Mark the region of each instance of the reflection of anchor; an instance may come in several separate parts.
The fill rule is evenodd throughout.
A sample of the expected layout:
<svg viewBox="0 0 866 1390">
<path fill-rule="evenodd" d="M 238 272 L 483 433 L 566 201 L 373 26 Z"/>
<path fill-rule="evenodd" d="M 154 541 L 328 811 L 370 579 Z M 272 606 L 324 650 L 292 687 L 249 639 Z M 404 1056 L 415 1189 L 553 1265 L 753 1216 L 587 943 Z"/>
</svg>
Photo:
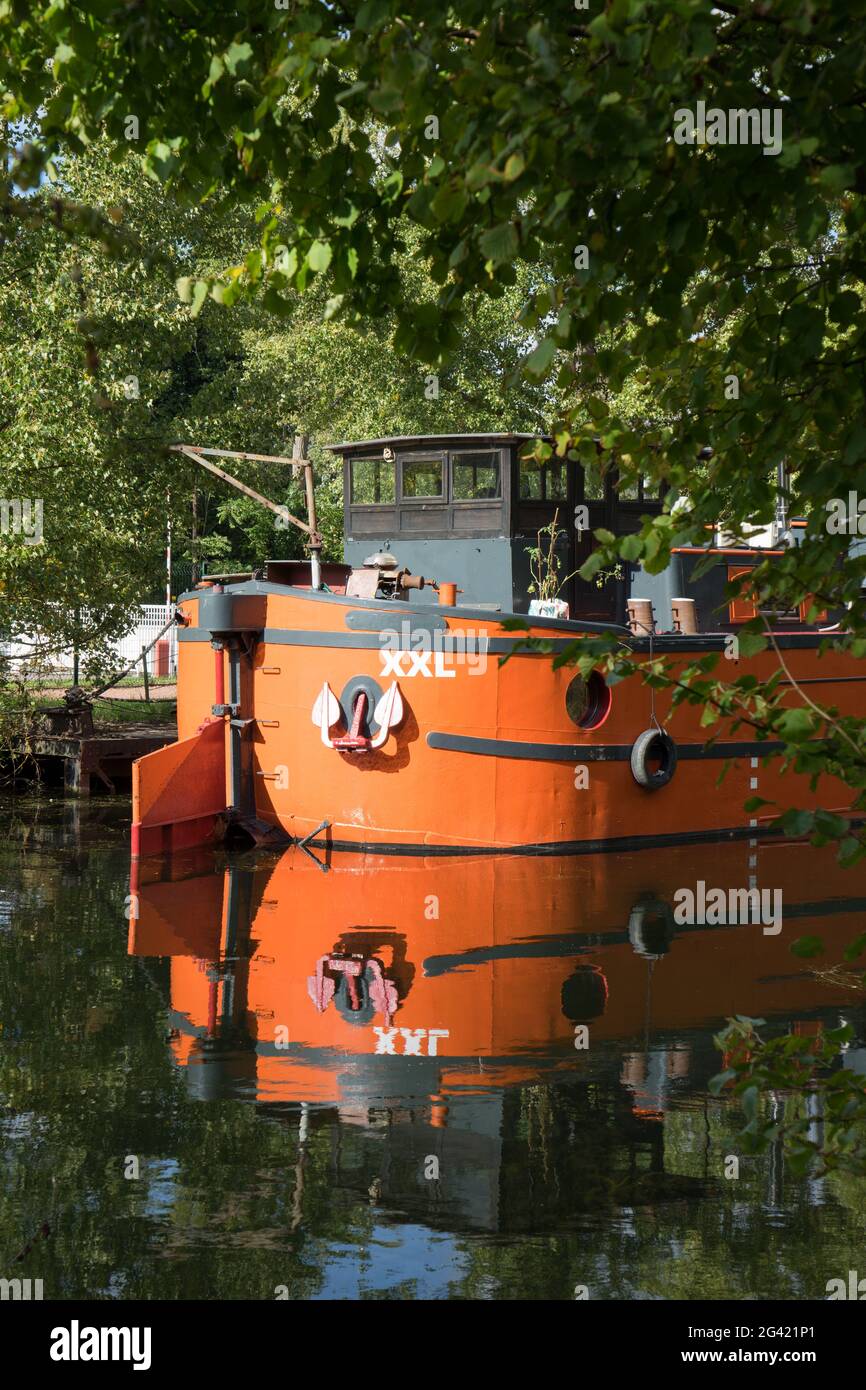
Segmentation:
<svg viewBox="0 0 866 1390">
<path fill-rule="evenodd" d="M 319 727 L 322 741 L 325 746 L 344 752 L 362 753 L 375 750 L 383 746 L 387 739 L 390 729 L 395 727 L 403 717 L 403 702 L 398 686 L 395 681 L 376 703 L 372 722 L 378 725 L 378 732 L 371 738 L 361 733 L 369 701 L 368 693 L 361 689 L 354 697 L 351 726 L 345 735 L 332 739 L 329 730 L 338 723 L 343 710 L 326 681 L 313 706 L 312 721 Z"/>
<path fill-rule="evenodd" d="M 380 960 L 360 956 L 324 955 L 317 961 L 315 976 L 308 977 L 308 991 L 318 1011 L 324 1013 L 336 992 L 340 976 L 345 981 L 350 1014 L 360 1014 L 366 1005 L 359 993 L 359 982 L 375 1013 L 382 1013 L 387 1027 L 397 1008 L 398 995 L 396 986 L 386 978 Z"/>
</svg>

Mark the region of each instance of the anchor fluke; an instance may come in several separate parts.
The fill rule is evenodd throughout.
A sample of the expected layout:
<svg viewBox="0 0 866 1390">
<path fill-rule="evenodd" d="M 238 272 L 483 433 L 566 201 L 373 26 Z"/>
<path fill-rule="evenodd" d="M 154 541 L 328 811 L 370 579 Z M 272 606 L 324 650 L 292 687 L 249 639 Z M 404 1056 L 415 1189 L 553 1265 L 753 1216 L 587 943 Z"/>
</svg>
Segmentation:
<svg viewBox="0 0 866 1390">
<path fill-rule="evenodd" d="M 322 742 L 327 747 L 333 747 L 328 731 L 339 722 L 342 713 L 339 703 L 326 681 L 315 701 L 312 712 L 312 722 L 320 729 Z"/>
</svg>

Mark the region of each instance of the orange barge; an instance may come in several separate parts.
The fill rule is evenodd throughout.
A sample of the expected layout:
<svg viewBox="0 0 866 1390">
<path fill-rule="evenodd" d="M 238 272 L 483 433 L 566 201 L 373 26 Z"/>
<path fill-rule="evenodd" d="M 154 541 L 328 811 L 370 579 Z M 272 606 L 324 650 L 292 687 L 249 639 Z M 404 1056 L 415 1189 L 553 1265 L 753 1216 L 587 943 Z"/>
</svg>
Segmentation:
<svg viewBox="0 0 866 1390">
<path fill-rule="evenodd" d="M 346 472 L 346 564 L 320 564 L 313 518 L 310 562 L 274 562 L 247 577 L 211 581 L 179 599 L 178 741 L 134 765 L 133 854 L 141 856 L 205 843 L 237 826 L 259 844 L 297 842 L 385 854 L 584 853 L 732 837 L 756 839 L 769 820 L 744 811 L 747 798 L 845 811 L 851 790 L 828 777 L 810 791 L 802 779 L 783 781 L 775 746 L 722 730 L 708 747 L 699 707 L 677 707 L 634 677 L 609 688 L 597 672 L 585 680 L 571 667 L 555 668 L 549 655 L 525 650 L 506 623 L 528 605 L 521 559 L 533 528 L 565 506 L 589 524 L 634 530 L 659 500 L 587 497 L 588 484 L 575 464 L 557 483 L 547 464 L 527 486 L 519 455 L 525 436 L 495 435 L 382 441 L 340 447 Z M 673 655 L 682 666 L 708 651 L 730 652 L 730 635 L 752 614 L 747 605 L 724 602 L 725 581 L 766 557 L 767 549 L 717 548 L 716 586 L 692 574 L 704 551 L 677 551 L 666 589 L 634 567 L 601 590 L 572 580 L 570 620 L 529 615 L 529 631 L 554 653 L 600 631 L 617 631 L 639 655 Z M 861 710 L 865 678 L 843 651 L 826 650 L 829 614 L 810 624 L 806 611 L 775 616 L 776 637 L 793 680 L 845 714 Z M 635 635 L 622 619 L 640 597 L 655 616 L 651 636 Z M 566 533 L 565 565 L 582 562 L 592 532 L 582 525 Z M 765 681 L 776 667 L 770 652 L 733 664 Z M 671 630 L 684 595 L 697 610 L 696 631 Z M 428 599 L 431 582 L 410 571 L 409 562 L 439 570 L 438 603 Z"/>
</svg>

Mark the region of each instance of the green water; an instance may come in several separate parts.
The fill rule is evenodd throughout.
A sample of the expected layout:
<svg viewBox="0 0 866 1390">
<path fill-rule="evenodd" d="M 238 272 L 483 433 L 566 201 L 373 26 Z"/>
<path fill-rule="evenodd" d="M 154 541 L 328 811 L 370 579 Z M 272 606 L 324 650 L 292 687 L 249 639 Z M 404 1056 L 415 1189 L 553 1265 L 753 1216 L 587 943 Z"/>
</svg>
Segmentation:
<svg viewBox="0 0 866 1390">
<path fill-rule="evenodd" d="M 506 1057 L 449 1097 L 446 1124 L 431 1119 L 429 1058 L 420 1085 L 404 1080 L 400 1064 L 380 1096 L 372 1067 L 367 1088 L 319 1101 L 294 1092 L 292 1083 L 260 1086 L 249 1039 L 231 1027 L 191 1065 L 178 1062 L 168 960 L 128 955 L 128 817 L 122 801 L 73 805 L 45 798 L 0 802 L 0 1140 L 3 1154 L 0 1235 L 4 1276 L 43 1279 L 45 1299 L 272 1299 L 285 1290 L 292 1299 L 573 1299 L 580 1285 L 594 1298 L 821 1298 L 827 1279 L 866 1267 L 866 1182 L 843 1175 L 795 1182 L 778 1152 L 741 1160 L 738 1180 L 725 1179 L 725 1156 L 739 1154 L 737 1109 L 707 1093 L 707 1080 L 721 1067 L 712 1040 L 720 1019 L 656 1028 L 645 1020 L 628 1035 L 595 1045 L 590 1065 L 543 1039 L 511 1069 Z M 842 1013 L 864 1032 L 859 998 L 845 1008 L 816 983 L 808 1018 L 836 1023 Z M 788 956 L 765 986 L 779 1026 L 787 1024 L 785 993 L 792 965 Z M 613 944 L 582 944 L 603 968 L 608 952 L 611 1001 L 618 981 Z M 707 969 L 725 968 L 718 941 L 706 937 Z M 466 923 L 466 951 L 485 946 L 474 923 Z M 439 1178 L 424 1176 L 431 1155 L 441 1165 Z M 863 876 L 851 880 L 852 899 L 863 892 Z M 864 1054 L 855 1046 L 847 1063 L 859 1066 Z M 549 969 L 563 968 L 560 948 Z"/>
</svg>

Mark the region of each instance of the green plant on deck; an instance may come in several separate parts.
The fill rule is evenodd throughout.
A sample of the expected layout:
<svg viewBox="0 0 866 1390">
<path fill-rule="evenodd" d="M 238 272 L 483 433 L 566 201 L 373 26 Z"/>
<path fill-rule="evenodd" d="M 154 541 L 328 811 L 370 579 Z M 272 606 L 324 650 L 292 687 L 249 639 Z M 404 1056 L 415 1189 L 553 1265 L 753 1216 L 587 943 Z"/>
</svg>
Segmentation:
<svg viewBox="0 0 866 1390">
<path fill-rule="evenodd" d="M 795 1174 L 818 1176 L 837 1169 L 862 1174 L 866 1165 L 866 1078 L 839 1066 L 840 1049 L 854 1037 L 854 1029 L 849 1025 L 823 1030 L 815 1035 L 786 1034 L 765 1039 L 759 1031 L 765 1021 L 738 1015 L 714 1038 L 725 1059 L 725 1070 L 711 1079 L 710 1090 L 716 1095 L 729 1091 L 739 1100 L 747 1121 L 739 1136 L 746 1153 L 759 1154 L 780 1140 Z M 818 1113 L 810 1109 L 810 1098 L 817 1103 Z"/>
<path fill-rule="evenodd" d="M 526 548 L 525 552 L 529 560 L 531 581 L 528 587 L 528 593 L 536 595 L 542 603 L 555 600 L 568 580 L 574 577 L 575 571 L 565 576 L 560 576 L 561 564 L 556 552 L 556 546 L 561 541 L 567 539 L 567 534 L 564 529 L 558 527 L 558 507 L 551 522 L 547 526 L 540 528 L 537 534 L 537 545 Z"/>
</svg>

